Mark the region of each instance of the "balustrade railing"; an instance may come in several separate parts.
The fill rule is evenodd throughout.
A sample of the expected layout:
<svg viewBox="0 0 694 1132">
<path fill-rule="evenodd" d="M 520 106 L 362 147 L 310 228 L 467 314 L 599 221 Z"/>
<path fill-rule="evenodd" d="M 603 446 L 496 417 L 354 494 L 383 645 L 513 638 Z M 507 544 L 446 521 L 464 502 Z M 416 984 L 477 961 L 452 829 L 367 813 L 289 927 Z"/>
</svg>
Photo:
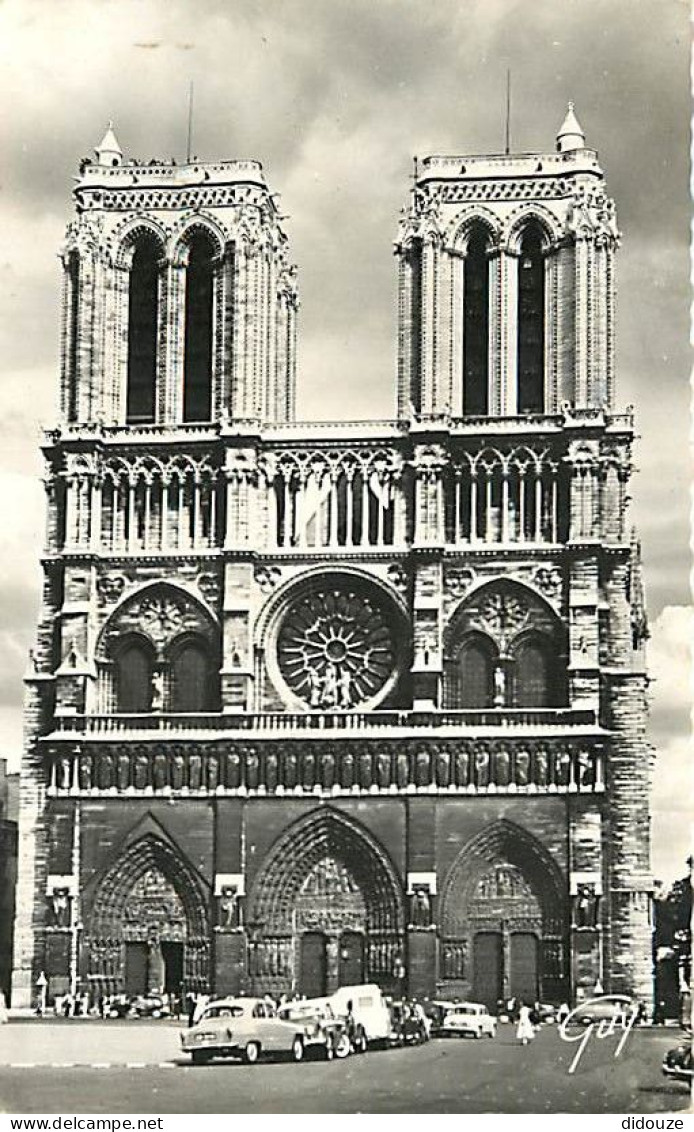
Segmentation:
<svg viewBox="0 0 694 1132">
<path fill-rule="evenodd" d="M 111 736 L 143 731 L 174 735 L 195 732 L 280 734 L 289 736 L 298 732 L 363 732 L 424 729 L 428 731 L 481 730 L 596 728 L 597 714 L 591 709 L 557 708 L 500 708 L 473 710 L 408 710 L 312 712 L 192 713 L 68 715 L 55 718 L 55 732 L 59 735 Z"/>
</svg>

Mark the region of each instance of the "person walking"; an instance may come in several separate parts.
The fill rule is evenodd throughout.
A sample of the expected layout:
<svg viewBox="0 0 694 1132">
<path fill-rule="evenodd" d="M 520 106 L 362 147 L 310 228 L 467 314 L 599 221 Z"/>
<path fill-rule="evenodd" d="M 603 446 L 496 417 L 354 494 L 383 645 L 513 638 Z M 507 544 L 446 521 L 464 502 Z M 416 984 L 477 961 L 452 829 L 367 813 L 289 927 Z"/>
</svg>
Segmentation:
<svg viewBox="0 0 694 1132">
<path fill-rule="evenodd" d="M 531 1015 L 530 1008 L 525 1004 L 521 1004 L 518 1014 L 518 1019 L 517 1038 L 523 1046 L 527 1045 L 533 1038 L 535 1032 L 531 1020 Z"/>
</svg>

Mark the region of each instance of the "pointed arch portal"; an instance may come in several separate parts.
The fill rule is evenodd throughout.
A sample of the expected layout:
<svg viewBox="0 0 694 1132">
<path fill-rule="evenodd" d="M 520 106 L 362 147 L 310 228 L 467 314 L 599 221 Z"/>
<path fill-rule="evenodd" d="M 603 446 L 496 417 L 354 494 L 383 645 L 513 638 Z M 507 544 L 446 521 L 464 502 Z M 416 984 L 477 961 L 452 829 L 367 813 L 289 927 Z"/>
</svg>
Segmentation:
<svg viewBox="0 0 694 1132">
<path fill-rule="evenodd" d="M 503 819 L 493 824 L 465 845 L 454 862 L 444 886 L 441 907 L 442 947 L 442 984 L 446 993 L 470 996 L 496 1010 L 498 1001 L 513 996 L 522 1001 L 561 1001 L 566 994 L 566 957 L 567 953 L 566 886 L 561 872 L 551 856 L 530 833 Z"/>
<path fill-rule="evenodd" d="M 132 842 L 103 876 L 98 886 L 90 914 L 86 919 L 84 944 L 89 956 L 89 981 L 96 994 L 122 993 L 173 992 L 207 990 L 209 977 L 209 898 L 202 881 L 176 850 L 161 837 L 148 833 Z"/>
<path fill-rule="evenodd" d="M 276 842 L 253 886 L 249 899 L 247 924 L 249 935 L 248 971 L 253 991 L 279 993 L 295 990 L 310 997 L 333 992 L 339 986 L 371 981 L 379 983 L 384 990 L 395 990 L 404 944 L 404 916 L 402 886 L 385 851 L 365 829 L 338 812 L 322 811 L 297 822 Z"/>
</svg>

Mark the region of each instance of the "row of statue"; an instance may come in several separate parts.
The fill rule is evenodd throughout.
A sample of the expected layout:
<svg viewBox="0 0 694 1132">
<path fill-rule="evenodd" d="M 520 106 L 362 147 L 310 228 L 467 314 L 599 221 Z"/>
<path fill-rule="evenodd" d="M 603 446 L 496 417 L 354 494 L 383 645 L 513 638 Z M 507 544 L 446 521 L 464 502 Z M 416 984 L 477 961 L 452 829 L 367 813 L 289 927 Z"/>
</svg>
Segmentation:
<svg viewBox="0 0 694 1132">
<path fill-rule="evenodd" d="M 286 789 L 384 789 L 474 787 L 478 789 L 516 787 L 592 789 L 596 784 L 598 754 L 569 747 L 524 747 L 511 745 L 495 749 L 476 743 L 416 746 L 401 745 L 390 750 L 363 745 L 345 750 L 316 743 L 304 746 L 269 747 L 261 752 L 255 748 L 233 748 L 225 752 L 177 747 L 171 751 L 121 748 L 61 757 L 55 762 L 53 783 L 59 790 L 181 790 L 214 792 L 219 788 L 275 791 L 280 786 Z"/>
</svg>

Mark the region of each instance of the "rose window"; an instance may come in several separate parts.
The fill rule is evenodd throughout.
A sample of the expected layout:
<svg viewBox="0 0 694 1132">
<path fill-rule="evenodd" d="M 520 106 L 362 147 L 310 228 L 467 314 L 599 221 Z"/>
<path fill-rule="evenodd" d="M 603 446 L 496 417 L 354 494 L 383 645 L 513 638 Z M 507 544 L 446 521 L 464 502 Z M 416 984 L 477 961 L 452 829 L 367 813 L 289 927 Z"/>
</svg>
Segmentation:
<svg viewBox="0 0 694 1132">
<path fill-rule="evenodd" d="M 381 697 L 394 681 L 396 673 L 397 651 L 387 612 L 376 597 L 354 591 L 326 587 L 312 592 L 293 601 L 283 619 L 278 636 L 278 662 L 281 675 L 291 691 L 308 706 L 315 709 L 347 709 Z"/>
</svg>

